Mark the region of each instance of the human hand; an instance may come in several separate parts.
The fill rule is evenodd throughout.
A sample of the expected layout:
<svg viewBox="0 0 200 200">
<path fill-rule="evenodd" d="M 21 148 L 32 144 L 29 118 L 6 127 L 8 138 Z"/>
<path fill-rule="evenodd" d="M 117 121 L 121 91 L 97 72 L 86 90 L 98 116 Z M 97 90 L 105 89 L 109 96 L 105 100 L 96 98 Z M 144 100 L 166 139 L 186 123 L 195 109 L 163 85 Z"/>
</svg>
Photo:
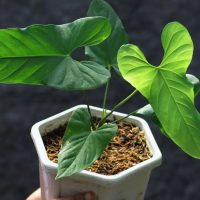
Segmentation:
<svg viewBox="0 0 200 200">
<path fill-rule="evenodd" d="M 95 195 L 93 193 L 89 192 L 85 193 L 76 194 L 75 196 L 64 197 L 66 198 L 52 199 L 53 200 L 95 200 Z M 39 188 L 38 190 L 37 190 L 29 196 L 26 200 L 42 200 L 41 197 L 41 192 Z"/>
</svg>

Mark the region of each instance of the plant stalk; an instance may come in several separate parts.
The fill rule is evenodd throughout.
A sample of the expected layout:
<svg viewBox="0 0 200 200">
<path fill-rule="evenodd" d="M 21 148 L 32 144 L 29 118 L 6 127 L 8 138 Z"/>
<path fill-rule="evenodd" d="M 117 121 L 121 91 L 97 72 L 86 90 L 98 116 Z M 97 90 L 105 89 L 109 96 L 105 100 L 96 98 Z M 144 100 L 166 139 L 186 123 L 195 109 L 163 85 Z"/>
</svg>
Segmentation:
<svg viewBox="0 0 200 200">
<path fill-rule="evenodd" d="M 92 129 L 92 130 L 96 130 L 96 127 L 92 119 L 92 116 L 89 104 L 88 97 L 86 94 L 86 92 L 84 92 L 84 96 L 86 103 L 88 112 L 90 116 L 90 121 Z"/>
<path fill-rule="evenodd" d="M 137 92 L 137 90 L 134 90 L 133 92 L 124 99 L 114 106 L 110 113 L 109 113 L 101 119 L 99 123 L 100 125 L 104 124 L 107 118 L 116 110 L 124 104 L 134 96 Z"/>
<path fill-rule="evenodd" d="M 123 117 L 112 122 L 113 123 L 117 123 L 123 120 L 136 113 L 137 111 L 137 110 L 130 113 L 124 117 Z"/>
<path fill-rule="evenodd" d="M 106 117 L 105 116 L 106 110 L 106 106 L 108 94 L 108 90 L 110 85 L 110 82 L 111 78 L 109 78 L 108 82 L 107 82 L 105 91 L 104 95 L 103 104 L 102 109 L 103 107 L 102 118 Z M 108 66 L 108 70 L 111 71 L 112 66 L 109 64 Z"/>
<path fill-rule="evenodd" d="M 92 130 L 96 130 L 96 128 L 92 119 L 92 116 L 90 108 L 88 103 L 87 102 L 87 107 L 90 117 L 90 121 L 92 129 Z"/>
</svg>

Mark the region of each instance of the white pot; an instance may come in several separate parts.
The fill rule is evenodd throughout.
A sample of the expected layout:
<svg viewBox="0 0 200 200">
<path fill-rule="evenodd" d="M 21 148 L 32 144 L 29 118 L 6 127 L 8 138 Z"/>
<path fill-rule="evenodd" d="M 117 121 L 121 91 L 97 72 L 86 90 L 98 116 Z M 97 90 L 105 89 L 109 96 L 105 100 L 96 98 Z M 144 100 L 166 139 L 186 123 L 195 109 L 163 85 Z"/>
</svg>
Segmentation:
<svg viewBox="0 0 200 200">
<path fill-rule="evenodd" d="M 149 159 L 130 168 L 116 175 L 108 176 L 95 173 L 84 170 L 74 175 L 58 180 L 54 180 L 57 172 L 57 165 L 49 160 L 43 143 L 42 137 L 45 133 L 50 131 L 63 124 L 68 120 L 72 112 L 76 109 L 82 107 L 87 107 L 84 105 L 80 105 L 53 116 L 37 123 L 32 127 L 31 134 L 36 149 L 38 154 L 39 160 L 40 182 L 42 193 L 42 200 L 50 200 L 54 198 L 63 197 L 76 193 L 88 191 L 92 191 L 98 196 L 98 200 L 143 200 L 145 192 L 148 182 L 150 174 L 152 169 L 160 165 L 162 156 L 149 127 L 147 123 L 141 118 L 132 116 L 126 119 L 125 121 L 131 122 L 139 126 L 141 130 L 144 130 L 147 143 L 151 152 L 153 156 Z M 101 116 L 102 109 L 90 106 L 92 115 Z M 115 112 L 113 114 L 116 119 L 127 115 Z"/>
</svg>

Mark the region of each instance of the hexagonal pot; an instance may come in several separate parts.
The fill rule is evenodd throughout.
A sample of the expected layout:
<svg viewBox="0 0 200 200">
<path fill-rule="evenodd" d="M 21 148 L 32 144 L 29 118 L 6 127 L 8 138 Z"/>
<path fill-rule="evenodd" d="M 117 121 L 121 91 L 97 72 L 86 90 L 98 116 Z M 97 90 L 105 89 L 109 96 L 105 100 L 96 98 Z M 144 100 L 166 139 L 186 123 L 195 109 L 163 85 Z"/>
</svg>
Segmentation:
<svg viewBox="0 0 200 200">
<path fill-rule="evenodd" d="M 138 164 L 118 174 L 109 176 L 99 174 L 91 172 L 84 170 L 76 174 L 69 177 L 63 178 L 59 180 L 54 180 L 57 172 L 57 165 L 49 160 L 43 142 L 42 137 L 45 133 L 55 129 L 66 122 L 69 118 L 72 112 L 76 109 L 82 107 L 87 107 L 84 105 L 80 105 L 67 110 L 44 120 L 37 123 L 32 127 L 31 134 L 39 159 L 40 184 L 42 192 L 42 200 L 50 200 L 54 198 L 62 197 L 76 193 L 87 191 L 92 191 L 98 196 L 98 200 L 141 200 L 143 199 L 150 175 L 152 169 L 160 165 L 162 156 L 149 127 L 147 123 L 141 118 L 132 116 L 126 119 L 125 121 L 133 123 L 138 126 L 142 130 L 144 130 L 148 146 L 153 156 L 149 159 Z M 102 108 L 91 107 L 92 115 L 99 117 L 102 112 Z M 125 114 L 114 112 L 113 115 L 117 119 L 126 116 Z"/>
</svg>

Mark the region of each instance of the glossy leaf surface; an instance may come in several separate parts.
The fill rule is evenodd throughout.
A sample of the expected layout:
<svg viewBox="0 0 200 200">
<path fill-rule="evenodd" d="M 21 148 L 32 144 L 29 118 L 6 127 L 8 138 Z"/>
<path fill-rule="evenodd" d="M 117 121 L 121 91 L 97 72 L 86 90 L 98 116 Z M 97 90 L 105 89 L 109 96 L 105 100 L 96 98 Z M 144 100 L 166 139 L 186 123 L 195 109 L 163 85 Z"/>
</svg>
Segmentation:
<svg viewBox="0 0 200 200">
<path fill-rule="evenodd" d="M 119 68 L 124 78 L 147 98 L 156 114 L 164 130 L 171 139 L 186 152 L 193 157 L 200 158 L 200 136 L 199 132 L 200 128 L 200 116 L 194 105 L 194 96 L 193 85 L 186 79 L 186 71 L 191 61 L 193 53 L 193 42 L 186 28 L 178 22 L 173 22 L 166 25 L 162 33 L 161 39 L 164 50 L 163 60 L 159 66 L 154 66 L 149 63 L 140 49 L 135 45 L 125 45 L 120 48 L 118 56 Z"/>
</svg>

